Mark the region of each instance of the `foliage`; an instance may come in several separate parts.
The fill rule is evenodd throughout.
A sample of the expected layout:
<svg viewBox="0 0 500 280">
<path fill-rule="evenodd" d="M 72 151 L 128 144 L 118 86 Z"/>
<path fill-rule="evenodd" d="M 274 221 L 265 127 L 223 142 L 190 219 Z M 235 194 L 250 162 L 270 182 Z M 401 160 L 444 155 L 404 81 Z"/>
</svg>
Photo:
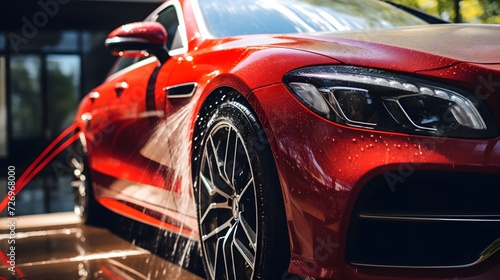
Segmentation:
<svg viewBox="0 0 500 280">
<path fill-rule="evenodd" d="M 47 64 L 48 71 L 47 72 L 47 81 L 49 100 L 48 109 L 50 113 L 48 116 L 48 124 L 52 136 L 56 136 L 71 124 L 78 102 L 78 92 L 74 82 L 76 73 L 64 73 L 61 68 L 61 61 L 48 61 Z"/>
<path fill-rule="evenodd" d="M 493 23 L 500 24 L 500 1 L 496 0 L 393 0 L 394 2 L 410 6 L 419 9 L 448 21 L 455 22 L 482 23 Z"/>
<path fill-rule="evenodd" d="M 22 139 L 35 136 L 42 134 L 41 126 L 42 120 L 42 110 L 39 80 L 40 62 L 31 56 L 27 56 L 24 60 L 17 58 L 11 60 L 10 74 L 11 78 L 11 90 L 12 94 L 11 101 L 11 115 L 13 119 L 12 123 L 13 137 L 18 139 Z"/>
<path fill-rule="evenodd" d="M 77 73 L 63 71 L 63 63 L 66 61 L 46 61 L 46 73 L 45 77 L 41 74 L 42 68 L 41 60 L 38 56 L 32 55 L 19 55 L 11 59 L 10 69 L 11 97 L 11 111 L 13 135 L 13 139 L 23 139 L 43 137 L 51 138 L 58 134 L 68 125 L 67 120 L 71 120 L 78 102 L 78 93 L 75 81 Z M 42 78 L 46 78 L 46 88 L 43 88 Z M 47 104 L 42 103 L 45 97 L 47 100 Z M 45 115 L 48 116 L 45 122 L 43 116 Z M 41 92 L 47 91 L 46 96 Z"/>
</svg>

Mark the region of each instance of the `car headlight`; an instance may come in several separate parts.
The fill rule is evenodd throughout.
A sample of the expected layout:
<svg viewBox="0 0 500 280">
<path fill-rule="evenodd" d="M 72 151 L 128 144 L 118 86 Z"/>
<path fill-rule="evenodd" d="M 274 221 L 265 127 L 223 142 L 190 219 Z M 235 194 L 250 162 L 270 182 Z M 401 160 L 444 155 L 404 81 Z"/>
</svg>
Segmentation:
<svg viewBox="0 0 500 280">
<path fill-rule="evenodd" d="M 490 138 L 498 135 L 498 130 L 490 113 L 484 104 L 467 92 L 413 77 L 372 69 L 349 66 L 317 66 L 298 69 L 285 75 L 284 81 L 293 94 L 300 102 L 313 111 L 323 117 L 341 124 L 369 129 L 407 133 L 439 136 L 469 138 Z"/>
</svg>

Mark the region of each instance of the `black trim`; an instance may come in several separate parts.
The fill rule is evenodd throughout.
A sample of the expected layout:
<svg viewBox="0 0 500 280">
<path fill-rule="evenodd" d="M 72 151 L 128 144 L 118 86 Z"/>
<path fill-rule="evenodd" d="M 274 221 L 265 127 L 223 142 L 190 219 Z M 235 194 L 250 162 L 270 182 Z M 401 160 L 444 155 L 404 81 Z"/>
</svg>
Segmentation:
<svg viewBox="0 0 500 280">
<path fill-rule="evenodd" d="M 364 266 L 385 267 L 437 268 L 448 268 L 473 266 L 491 256 L 487 249 L 496 250 L 495 242 L 500 239 L 500 192 L 500 174 L 426 171 L 415 171 L 409 176 L 402 176 L 398 171 L 385 173 L 371 180 L 362 190 L 356 200 L 348 230 L 346 250 L 346 261 L 351 264 Z"/>
<path fill-rule="evenodd" d="M 161 65 L 158 65 L 154 70 L 152 73 L 148 82 L 146 93 L 145 97 L 146 111 L 156 111 L 157 109 L 155 97 L 155 93 L 156 83 L 159 73 L 161 69 Z M 149 118 L 150 122 L 151 125 L 155 125 L 157 122 L 156 123 L 156 118 Z"/>
<path fill-rule="evenodd" d="M 184 98 L 191 97 L 194 93 L 196 89 L 198 84 L 195 82 L 191 83 L 188 83 L 171 86 L 164 89 L 166 91 L 168 99 L 169 98 Z"/>
</svg>

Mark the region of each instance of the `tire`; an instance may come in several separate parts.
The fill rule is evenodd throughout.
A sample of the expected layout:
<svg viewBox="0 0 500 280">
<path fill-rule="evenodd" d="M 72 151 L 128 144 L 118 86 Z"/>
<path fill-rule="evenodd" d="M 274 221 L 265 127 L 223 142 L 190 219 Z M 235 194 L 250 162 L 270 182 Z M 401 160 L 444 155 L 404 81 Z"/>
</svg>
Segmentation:
<svg viewBox="0 0 500 280">
<path fill-rule="evenodd" d="M 208 113 L 210 119 L 199 132 L 202 139 L 198 151 L 199 160 L 195 162 L 194 177 L 200 239 L 205 270 L 208 279 L 281 279 L 287 269 L 290 257 L 287 230 L 281 191 L 273 158 L 263 128 L 243 98 L 230 98 L 220 103 L 214 111 Z"/>
<path fill-rule="evenodd" d="M 77 141 L 70 154 L 70 164 L 73 171 L 73 179 L 71 183 L 73 189 L 75 206 L 74 209 L 75 214 L 80 217 L 81 223 L 83 224 L 102 227 L 109 226 L 111 217 L 110 216 L 110 211 L 100 204 L 98 202 L 95 198 L 92 186 L 92 182 L 88 162 L 83 150 L 81 143 Z"/>
</svg>

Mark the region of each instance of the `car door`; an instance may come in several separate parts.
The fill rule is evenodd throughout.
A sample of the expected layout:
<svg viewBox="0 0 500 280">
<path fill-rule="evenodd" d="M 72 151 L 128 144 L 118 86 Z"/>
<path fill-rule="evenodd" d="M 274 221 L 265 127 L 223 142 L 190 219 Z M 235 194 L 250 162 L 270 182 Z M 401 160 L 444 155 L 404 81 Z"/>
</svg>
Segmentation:
<svg viewBox="0 0 500 280">
<path fill-rule="evenodd" d="M 115 128 L 112 147 L 113 151 L 112 157 L 116 164 L 115 176 L 118 180 L 111 185 L 117 199 L 136 209 L 142 209 L 144 213 L 150 213 L 157 218 L 157 213 L 174 217 L 179 212 L 185 212 L 177 206 L 186 204 L 180 202 L 182 196 L 179 187 L 181 183 L 176 173 L 177 167 L 172 166 L 172 153 L 170 139 L 171 124 L 176 122 L 175 117 L 171 120 L 173 107 L 166 97 L 170 76 L 177 65 L 177 56 L 185 52 L 187 48 L 185 29 L 181 22 L 182 16 L 180 6 L 177 2 L 173 2 L 157 12 L 151 19 L 162 24 L 167 31 L 167 48 L 172 57 L 162 64 L 154 57 L 139 61 L 124 73 L 116 76 L 110 82 L 115 92 L 115 100 L 109 110 L 109 118 Z M 195 208 L 189 205 L 189 209 Z"/>
<path fill-rule="evenodd" d="M 147 120 L 142 117 L 145 109 L 143 100 L 147 86 L 148 81 L 147 77 L 156 69 L 158 63 L 155 57 L 140 60 L 136 58 L 122 57 L 117 62 L 111 74 L 102 85 L 96 88 L 89 96 L 95 98 L 92 102 L 92 119 L 88 121 L 89 153 L 91 167 L 93 171 L 92 177 L 98 198 L 109 198 L 120 201 L 119 196 L 124 186 L 123 182 L 130 180 L 138 180 L 140 173 L 130 167 L 131 158 L 136 154 L 136 142 L 140 134 L 149 131 L 146 127 L 138 129 L 136 128 Z M 125 148 L 129 151 L 124 152 Z"/>
<path fill-rule="evenodd" d="M 148 178 L 141 167 L 147 165 L 143 160 L 138 151 L 142 145 L 154 130 L 155 124 L 158 124 L 158 119 L 164 117 L 164 112 L 156 110 L 156 108 L 150 106 L 149 100 L 154 93 L 154 89 L 149 85 L 150 81 L 158 70 L 159 66 L 158 60 L 154 57 L 150 57 L 139 61 L 118 73 L 107 81 L 113 99 L 109 106 L 108 113 L 108 119 L 114 131 L 109 135 L 111 138 L 111 148 L 112 152 L 109 160 L 115 165 L 111 170 L 113 177 L 134 182 L 140 182 Z"/>
</svg>

